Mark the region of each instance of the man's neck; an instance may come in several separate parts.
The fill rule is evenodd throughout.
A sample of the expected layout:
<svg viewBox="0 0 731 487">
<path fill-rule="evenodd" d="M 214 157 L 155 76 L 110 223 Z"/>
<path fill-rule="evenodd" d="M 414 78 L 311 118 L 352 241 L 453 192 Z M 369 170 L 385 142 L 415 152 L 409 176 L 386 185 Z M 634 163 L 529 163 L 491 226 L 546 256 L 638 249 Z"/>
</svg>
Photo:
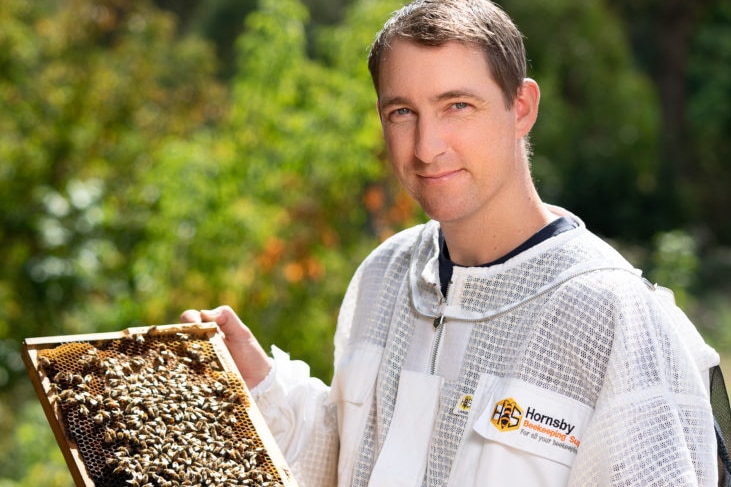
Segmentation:
<svg viewBox="0 0 731 487">
<path fill-rule="evenodd" d="M 509 209 L 493 212 L 489 215 L 474 216 L 470 222 L 442 222 L 441 226 L 445 241 L 449 249 L 451 260 L 456 264 L 464 266 L 473 266 L 496 260 L 505 255 L 524 242 L 546 225 L 557 218 L 540 200 L 536 193 L 522 205 L 518 204 Z"/>
</svg>

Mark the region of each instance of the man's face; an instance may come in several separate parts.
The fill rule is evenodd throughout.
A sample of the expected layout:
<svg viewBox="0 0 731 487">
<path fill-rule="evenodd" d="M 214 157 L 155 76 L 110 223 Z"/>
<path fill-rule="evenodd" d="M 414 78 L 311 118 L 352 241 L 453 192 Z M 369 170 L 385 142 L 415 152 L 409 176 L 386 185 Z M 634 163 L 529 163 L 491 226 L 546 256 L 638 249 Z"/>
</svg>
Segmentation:
<svg viewBox="0 0 731 487">
<path fill-rule="evenodd" d="M 443 224 L 458 223 L 484 224 L 492 213 L 507 208 L 520 193 L 518 186 L 524 183 L 524 159 L 520 150 L 522 136 L 531 128 L 522 123 L 520 112 L 524 112 L 520 94 L 513 107 L 507 109 L 501 90 L 492 78 L 484 54 L 475 46 L 454 42 L 438 47 L 426 47 L 398 38 L 385 54 L 380 68 L 379 112 L 386 144 L 396 175 L 407 192 L 418 201 L 426 213 Z"/>
</svg>

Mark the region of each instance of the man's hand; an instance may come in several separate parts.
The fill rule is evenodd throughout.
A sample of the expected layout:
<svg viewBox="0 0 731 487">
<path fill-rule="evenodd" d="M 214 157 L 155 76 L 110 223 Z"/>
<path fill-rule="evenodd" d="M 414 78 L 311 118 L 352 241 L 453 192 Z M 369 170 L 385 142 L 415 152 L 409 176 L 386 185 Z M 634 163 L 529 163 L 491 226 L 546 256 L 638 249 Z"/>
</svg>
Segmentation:
<svg viewBox="0 0 731 487">
<path fill-rule="evenodd" d="M 249 390 L 259 384 L 267 375 L 271 368 L 271 364 L 266 353 L 247 326 L 243 323 L 230 306 L 224 305 L 211 310 L 186 310 L 181 314 L 180 319 L 182 323 L 206 322 L 215 322 L 223 334 L 225 342 Z"/>
</svg>

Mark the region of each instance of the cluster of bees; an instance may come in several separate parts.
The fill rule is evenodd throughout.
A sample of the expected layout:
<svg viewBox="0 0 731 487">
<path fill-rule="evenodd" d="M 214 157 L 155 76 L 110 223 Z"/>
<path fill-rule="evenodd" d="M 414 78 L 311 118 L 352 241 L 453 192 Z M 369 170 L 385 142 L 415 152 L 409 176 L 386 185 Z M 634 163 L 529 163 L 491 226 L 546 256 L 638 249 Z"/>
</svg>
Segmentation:
<svg viewBox="0 0 731 487">
<path fill-rule="evenodd" d="M 211 344 L 204 340 L 180 333 L 172 336 L 143 337 L 139 335 L 96 343 L 75 342 L 40 351 L 38 356 L 39 366 L 50 382 L 49 398 L 61 414 L 67 437 L 75 443 L 89 475 L 96 486 L 155 487 L 233 485 L 256 486 L 282 486 L 281 481 L 247 413 L 248 396 L 237 378 L 222 370 Z"/>
</svg>

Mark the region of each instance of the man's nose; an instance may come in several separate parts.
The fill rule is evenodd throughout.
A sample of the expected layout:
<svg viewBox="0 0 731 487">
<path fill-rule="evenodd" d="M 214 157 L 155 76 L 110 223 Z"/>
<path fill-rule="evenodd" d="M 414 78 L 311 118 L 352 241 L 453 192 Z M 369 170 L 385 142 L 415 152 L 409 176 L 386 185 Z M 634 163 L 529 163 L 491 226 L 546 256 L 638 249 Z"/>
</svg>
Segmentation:
<svg viewBox="0 0 731 487">
<path fill-rule="evenodd" d="M 415 156 L 421 161 L 428 164 L 433 162 L 442 154 L 446 151 L 447 145 L 444 131 L 437 120 L 420 116 L 417 125 L 415 145 Z"/>
</svg>

